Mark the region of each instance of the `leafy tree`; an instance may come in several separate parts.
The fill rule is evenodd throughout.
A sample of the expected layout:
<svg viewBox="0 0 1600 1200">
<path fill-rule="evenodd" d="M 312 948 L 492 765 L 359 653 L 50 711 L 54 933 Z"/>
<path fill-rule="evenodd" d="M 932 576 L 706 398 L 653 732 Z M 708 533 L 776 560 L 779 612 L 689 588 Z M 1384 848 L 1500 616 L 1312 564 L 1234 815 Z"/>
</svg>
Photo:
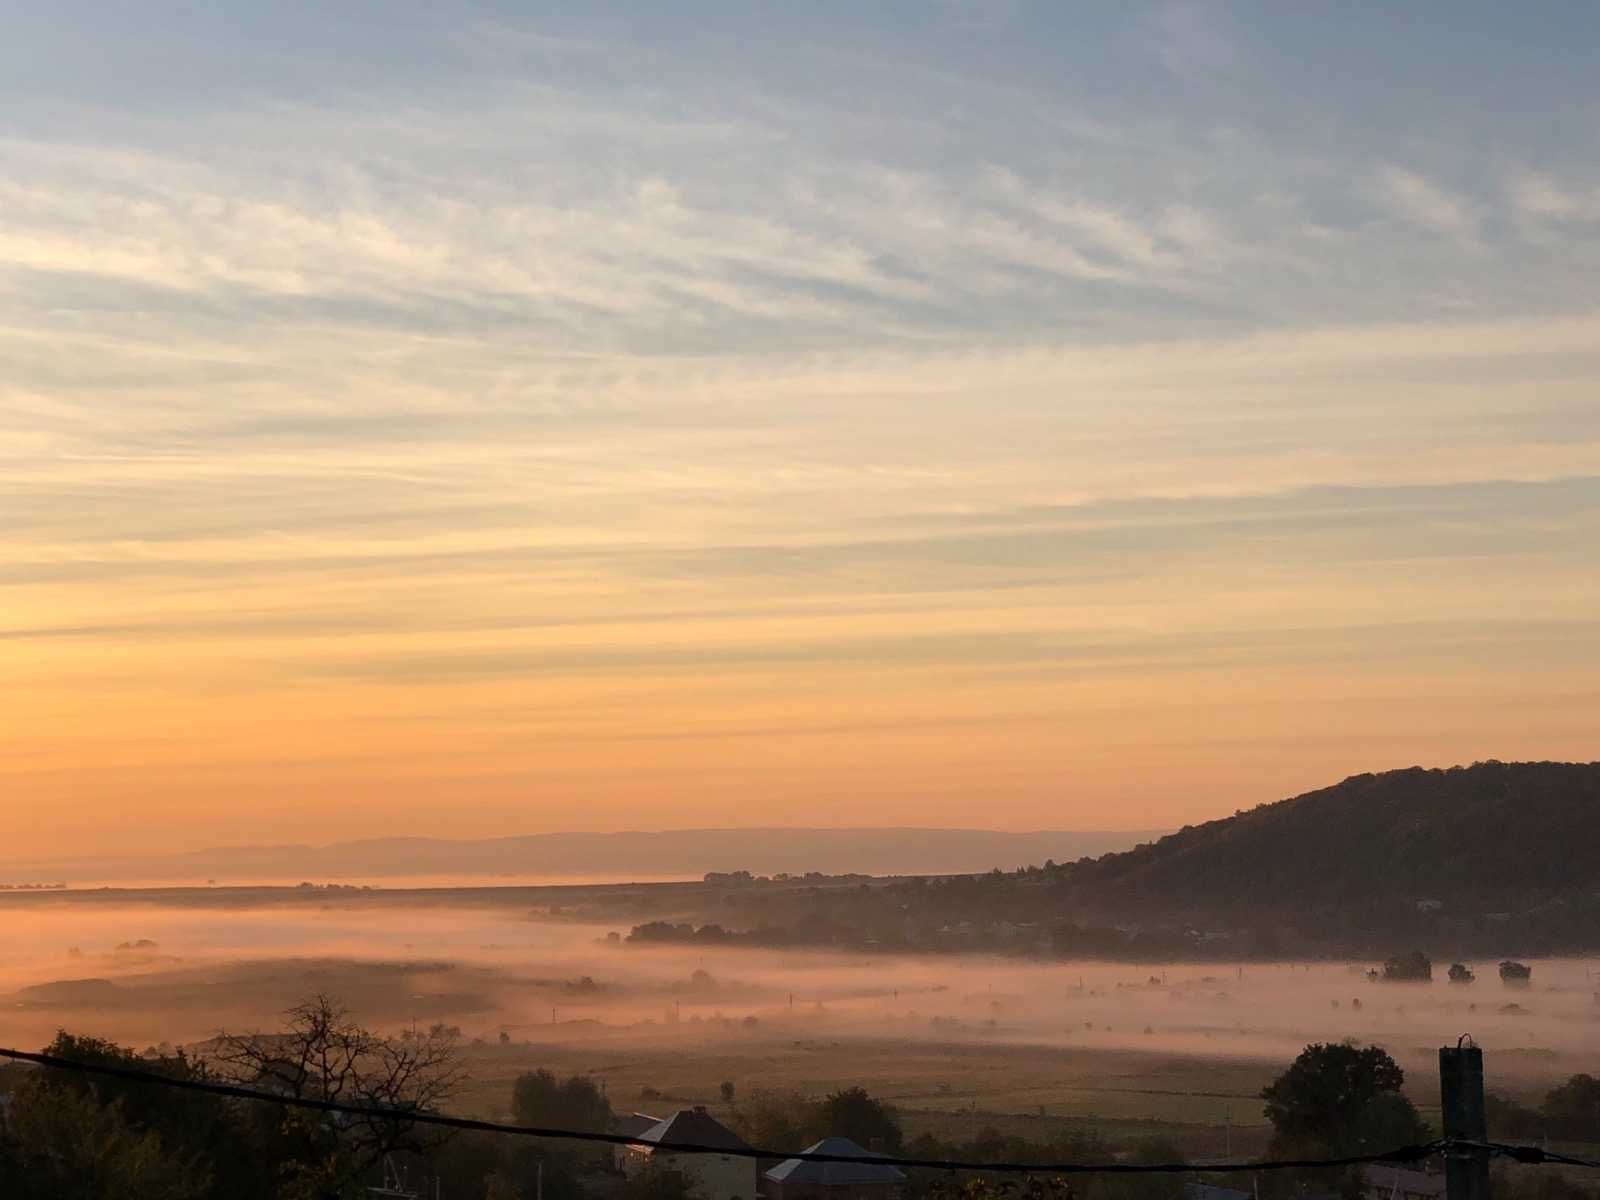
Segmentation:
<svg viewBox="0 0 1600 1200">
<path fill-rule="evenodd" d="M 798 1151 L 817 1139 L 808 1136 L 815 1125 L 817 1103 L 814 1098 L 794 1089 L 755 1088 L 749 1092 L 731 1119 L 736 1132 L 751 1146 L 789 1152 Z"/>
<path fill-rule="evenodd" d="M 477 1196 L 488 1190 L 492 1177 L 504 1175 L 506 1185 L 513 1189 L 505 1194 L 511 1197 L 519 1195 L 520 1187 L 508 1169 L 506 1162 L 509 1138 L 485 1132 L 469 1131 L 458 1134 L 433 1152 L 427 1165 L 430 1172 L 439 1180 L 439 1189 L 444 1196 Z"/>
<path fill-rule="evenodd" d="M 106 1076 L 54 1070 L 29 1072 L 19 1090 L 21 1102 L 78 1110 L 84 1106 L 115 1111 L 115 1119 L 107 1118 L 107 1129 L 120 1124 L 134 1140 L 162 1146 L 165 1153 L 192 1164 L 195 1175 L 210 1176 L 217 1190 L 241 1198 L 266 1194 L 254 1161 L 239 1152 L 239 1127 L 237 1107 L 219 1097 L 173 1090 Z M 74 1035 L 62 1030 L 44 1050 L 48 1054 L 73 1061 L 135 1069 L 182 1079 L 205 1079 L 207 1074 L 203 1064 L 178 1052 L 149 1058 L 104 1039 Z M 116 1143 L 125 1149 L 133 1143 L 119 1138 Z"/>
<path fill-rule="evenodd" d="M 612 1126 L 614 1116 L 608 1100 L 591 1077 L 574 1075 L 562 1081 L 548 1070 L 540 1069 L 519 1075 L 513 1086 L 511 1108 L 514 1122 L 526 1126 L 570 1128 L 588 1132 L 605 1132 Z"/>
<path fill-rule="evenodd" d="M 1110 1175 L 1096 1177 L 1094 1192 L 1096 1200 L 1169 1200 L 1173 1193 L 1171 1176 L 1162 1175 Z M 1186 1157 L 1176 1145 L 1158 1136 L 1141 1140 L 1133 1146 L 1127 1161 L 1148 1165 L 1186 1162 Z"/>
<path fill-rule="evenodd" d="M 736 1093 L 735 1084 L 731 1081 L 723 1081 L 720 1086 L 720 1094 L 725 1105 L 732 1106 L 734 1102 Z"/>
<path fill-rule="evenodd" d="M 1286 1071 L 1262 1092 L 1265 1113 L 1274 1128 L 1273 1153 L 1339 1156 L 1425 1141 L 1428 1131 L 1415 1109 L 1400 1091 L 1404 1081 L 1403 1071 L 1381 1047 L 1318 1043 L 1307 1046 Z"/>
<path fill-rule="evenodd" d="M 856 1086 L 831 1094 L 818 1105 L 812 1119 L 809 1132 L 815 1135 L 814 1140 L 833 1135 L 846 1137 L 865 1148 L 876 1148 L 888 1153 L 898 1152 L 903 1142 L 903 1132 L 896 1110 L 891 1106 L 870 1096 L 865 1089 Z"/>
<path fill-rule="evenodd" d="M 1399 1091 L 1383 1091 L 1374 1096 L 1359 1113 L 1352 1127 L 1348 1144 L 1353 1152 L 1381 1150 L 1399 1146 L 1419 1144 L 1429 1139 L 1431 1132 L 1411 1101 Z"/>
<path fill-rule="evenodd" d="M 1542 1135 L 1544 1123 L 1540 1113 L 1500 1093 L 1491 1091 L 1485 1093 L 1485 1110 L 1487 1130 L 1490 1137 L 1499 1140 L 1520 1141 L 1536 1139 Z"/>
<path fill-rule="evenodd" d="M 652 1162 L 642 1169 L 631 1174 L 626 1181 L 622 1190 L 622 1200 L 696 1200 L 696 1193 L 692 1181 L 684 1171 L 675 1167 Z"/>
<path fill-rule="evenodd" d="M 1384 982 L 1429 982 L 1432 978 L 1432 962 L 1421 950 L 1414 950 L 1407 954 L 1392 957 L 1384 963 L 1382 978 Z"/>
<path fill-rule="evenodd" d="M 604 1093 L 590 1076 L 575 1075 L 562 1080 L 546 1069 L 520 1074 L 512 1087 L 511 1110 L 515 1124 L 549 1128 L 570 1128 L 590 1132 L 607 1132 L 614 1124 L 614 1114 Z M 580 1143 L 519 1140 L 507 1150 L 505 1172 L 529 1197 L 542 1190 L 544 1200 L 579 1200 L 583 1193 L 578 1176 L 610 1156 L 608 1147 Z"/>
<path fill-rule="evenodd" d="M 844 1136 L 869 1149 L 875 1145 L 885 1152 L 897 1152 L 903 1144 L 904 1134 L 894 1107 L 870 1096 L 863 1088 L 853 1087 L 831 1094 L 821 1101 L 798 1090 L 754 1089 L 732 1117 L 737 1131 L 750 1145 L 794 1152 L 827 1136 Z"/>
<path fill-rule="evenodd" d="M 1464 964 L 1457 962 L 1451 964 L 1448 973 L 1449 982 L 1456 984 L 1469 984 L 1475 981 L 1475 973 Z"/>
<path fill-rule="evenodd" d="M 7 1196 L 20 1200 L 67 1200 L 78 1197 L 94 1197 L 98 1200 L 197 1200 L 212 1194 L 213 1178 L 198 1154 L 184 1148 L 166 1146 L 156 1132 L 138 1129 L 124 1115 L 120 1101 L 102 1103 L 90 1090 L 55 1087 L 40 1074 L 15 1088 L 4 1114 L 3 1140 L 6 1150 L 0 1157 Z"/>
<path fill-rule="evenodd" d="M 1600 1141 L 1600 1079 L 1588 1074 L 1575 1074 L 1567 1082 L 1548 1092 L 1541 1109 L 1550 1136 L 1563 1140 L 1584 1141 Z"/>
<path fill-rule="evenodd" d="M 89 1095 L 101 1103 L 121 1105 L 125 1118 L 136 1127 L 147 1128 L 153 1125 L 176 1126 L 178 1118 L 201 1115 L 216 1108 L 217 1100 L 200 1094 L 174 1091 L 128 1080 L 77 1072 L 50 1072 L 36 1075 L 35 1081 L 40 1087 Z M 108 1040 L 60 1031 L 44 1051 L 51 1056 L 97 1065 L 131 1068 L 176 1078 L 193 1079 L 204 1078 L 203 1066 L 180 1053 L 148 1058 Z"/>
</svg>

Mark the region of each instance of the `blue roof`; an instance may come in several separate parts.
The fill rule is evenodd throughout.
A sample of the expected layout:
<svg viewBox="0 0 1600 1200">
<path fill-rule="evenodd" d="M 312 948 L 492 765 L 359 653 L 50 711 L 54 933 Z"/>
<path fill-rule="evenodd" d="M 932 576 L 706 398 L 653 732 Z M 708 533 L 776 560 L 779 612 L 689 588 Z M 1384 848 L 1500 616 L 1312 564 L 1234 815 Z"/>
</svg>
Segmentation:
<svg viewBox="0 0 1600 1200">
<path fill-rule="evenodd" d="M 842 1137 L 828 1137 L 805 1149 L 802 1153 L 845 1155 L 866 1160 L 861 1162 L 817 1162 L 796 1158 L 786 1160 L 765 1173 L 765 1178 L 776 1183 L 810 1183 L 825 1186 L 844 1186 L 868 1184 L 894 1184 L 903 1182 L 906 1176 L 896 1167 L 871 1161 L 884 1156 L 864 1149 L 849 1139 Z"/>
</svg>

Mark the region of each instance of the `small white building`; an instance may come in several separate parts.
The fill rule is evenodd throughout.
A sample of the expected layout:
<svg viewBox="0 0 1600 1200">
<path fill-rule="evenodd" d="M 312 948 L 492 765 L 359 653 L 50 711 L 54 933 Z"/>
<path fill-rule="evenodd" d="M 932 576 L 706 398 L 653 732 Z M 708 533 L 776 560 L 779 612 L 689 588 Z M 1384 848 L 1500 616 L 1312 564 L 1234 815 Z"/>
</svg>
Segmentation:
<svg viewBox="0 0 1600 1200">
<path fill-rule="evenodd" d="M 1181 1195 L 1183 1200 L 1254 1200 L 1251 1192 L 1195 1181 L 1184 1182 Z"/>
<path fill-rule="evenodd" d="M 1363 1194 L 1366 1200 L 1444 1200 L 1446 1191 L 1445 1176 L 1388 1164 L 1373 1164 L 1363 1167 Z"/>
<path fill-rule="evenodd" d="M 699 1200 L 757 1200 L 756 1159 L 727 1154 L 695 1153 L 676 1154 L 664 1147 L 673 1144 L 742 1151 L 750 1149 L 738 1136 L 708 1114 L 703 1105 L 673 1113 L 637 1135 L 647 1145 L 626 1147 L 623 1168 L 629 1174 L 657 1165 L 682 1171 Z"/>
<path fill-rule="evenodd" d="M 661 1121 L 660 1117 L 649 1114 L 634 1112 L 618 1120 L 617 1132 L 627 1137 L 638 1138 Z M 614 1146 L 614 1160 L 617 1170 L 626 1172 L 629 1165 L 629 1155 L 638 1152 L 639 1147 L 629 1146 Z"/>
</svg>

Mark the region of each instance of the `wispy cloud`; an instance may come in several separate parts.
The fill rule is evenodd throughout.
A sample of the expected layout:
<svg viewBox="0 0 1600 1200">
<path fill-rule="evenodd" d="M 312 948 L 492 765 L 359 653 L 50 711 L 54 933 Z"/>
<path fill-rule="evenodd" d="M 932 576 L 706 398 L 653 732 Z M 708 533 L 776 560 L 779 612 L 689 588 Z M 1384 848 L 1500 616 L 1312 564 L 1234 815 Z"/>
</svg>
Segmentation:
<svg viewBox="0 0 1600 1200">
<path fill-rule="evenodd" d="M 1471 206 L 1465 200 L 1415 171 L 1401 166 L 1387 165 L 1378 173 L 1378 183 L 1381 196 L 1391 210 L 1404 219 L 1424 229 L 1462 239 L 1471 239 L 1477 231 L 1478 219 Z"/>
<path fill-rule="evenodd" d="M 1477 757 L 1507 698 L 1547 720 L 1516 746 L 1555 757 L 1589 735 L 1597 526 L 1595 188 L 1580 146 L 1510 135 L 1535 125 L 1517 95 L 1479 118 L 1482 141 L 1519 146 L 1514 167 L 1484 167 L 1454 113 L 1475 94 L 1454 72 L 1474 47 L 1424 47 L 1431 72 L 1369 72 L 1359 90 L 1339 64 L 1394 52 L 1359 27 L 1284 8 L 1238 23 L 1224 5 L 950 7 L 913 21 L 862 9 L 841 22 L 795 5 L 750 22 L 569 9 L 379 23 L 222 6 L 215 20 L 147 32 L 167 57 L 122 55 L 126 17 L 39 10 L 22 38 L 0 43 L 0 532 L 1 790 L 60 800 L 104 796 L 107 836 L 136 836 L 148 802 L 185 828 L 215 821 L 218 763 L 259 799 L 285 771 L 297 784 L 273 814 L 377 790 L 372 763 L 391 763 L 396 794 L 461 786 L 464 821 L 485 788 L 526 810 L 529 780 L 582 789 L 595 823 L 636 820 L 658 787 L 734 818 L 759 794 L 861 801 L 890 776 L 905 794 L 1001 795 L 1019 823 L 1052 823 L 1065 777 L 1122 778 L 1110 747 L 1139 730 L 1150 796 L 1270 790 L 1371 763 L 1303 762 L 1286 749 L 1313 726 L 1391 754 L 1395 728 L 1454 704 L 1447 731 L 1404 752 Z M 1262 734 L 1251 771 L 1192 755 L 1224 718 Z M 714 731 L 745 735 L 733 767 Z M 1095 784 L 1074 821 L 1114 791 Z M 1193 816 L 1175 799 L 1151 823 Z"/>
<path fill-rule="evenodd" d="M 1592 221 L 1600 220 L 1600 186 L 1570 186 L 1548 174 L 1524 170 L 1516 173 L 1509 182 L 1508 191 L 1516 212 L 1527 218 L 1541 219 Z"/>
</svg>

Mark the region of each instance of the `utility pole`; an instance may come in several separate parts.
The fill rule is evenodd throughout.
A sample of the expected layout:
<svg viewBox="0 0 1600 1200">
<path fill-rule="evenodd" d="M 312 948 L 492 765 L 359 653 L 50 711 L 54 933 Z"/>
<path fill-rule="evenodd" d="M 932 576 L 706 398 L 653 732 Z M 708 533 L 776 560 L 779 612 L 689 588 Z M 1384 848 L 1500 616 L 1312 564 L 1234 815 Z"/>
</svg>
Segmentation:
<svg viewBox="0 0 1600 1200">
<path fill-rule="evenodd" d="M 1446 1138 L 1482 1142 L 1487 1138 L 1482 1051 L 1464 1034 L 1455 1047 L 1442 1047 L 1439 1052 L 1443 1131 Z M 1446 1187 L 1448 1200 L 1489 1200 L 1489 1173 L 1487 1152 L 1453 1146 L 1446 1153 Z"/>
</svg>

